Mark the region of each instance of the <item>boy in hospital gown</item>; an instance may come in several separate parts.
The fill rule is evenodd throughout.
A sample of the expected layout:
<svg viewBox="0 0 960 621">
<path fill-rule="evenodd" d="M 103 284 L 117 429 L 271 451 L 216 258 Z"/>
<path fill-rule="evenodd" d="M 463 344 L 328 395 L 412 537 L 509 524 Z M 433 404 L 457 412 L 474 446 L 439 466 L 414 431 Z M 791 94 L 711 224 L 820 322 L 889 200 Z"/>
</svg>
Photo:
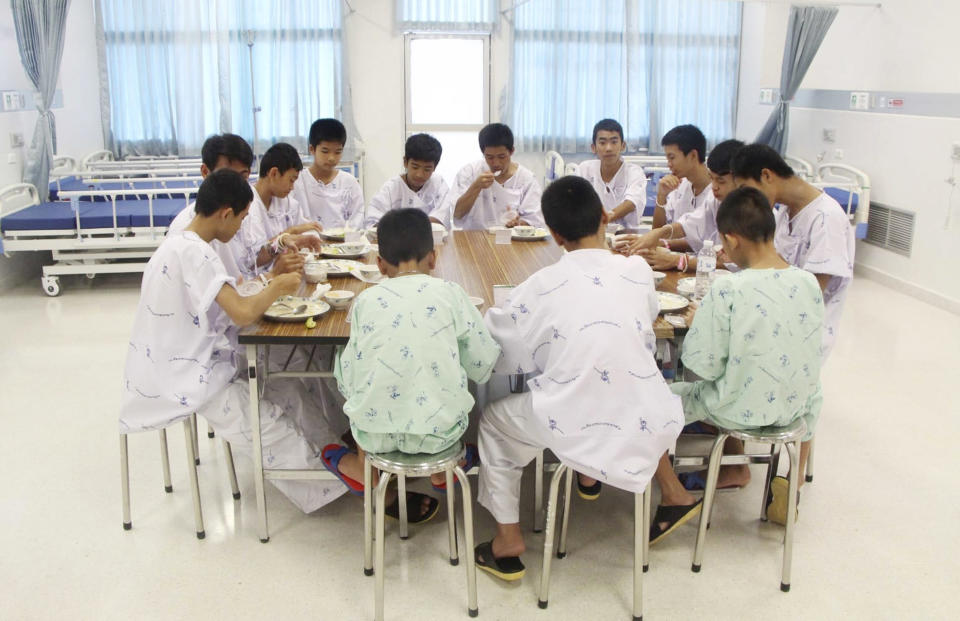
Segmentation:
<svg viewBox="0 0 960 621">
<path fill-rule="evenodd" d="M 493 123 L 484 127 L 479 133 L 479 144 L 484 160 L 468 164 L 459 170 L 448 196 L 451 203 L 455 227 L 466 230 L 481 230 L 496 226 L 512 227 L 521 224 L 543 227 L 543 221 L 540 206 L 541 187 L 531 171 L 511 159 L 514 152 L 514 137 L 509 127 L 499 123 Z"/>
<path fill-rule="evenodd" d="M 684 341 L 683 361 L 686 367 L 702 379 L 694 382 L 675 382 L 670 389 L 682 396 L 686 422 L 703 421 L 727 429 L 749 429 L 771 425 L 782 426 L 803 418 L 807 427 L 806 440 L 813 436 L 822 401 L 820 385 L 820 342 L 824 313 L 823 296 L 812 274 L 790 265 L 779 256 L 774 245 L 775 221 L 766 197 L 754 188 L 740 188 L 730 193 L 718 209 L 717 223 L 725 251 L 744 270 L 717 278 L 698 309 Z M 655 543 L 700 512 L 701 504 L 682 486 L 665 453 L 655 475 L 661 487 L 661 502 L 651 527 L 650 543 Z M 721 467 L 717 488 L 745 486 L 750 477 L 747 465 Z M 787 500 L 774 486 L 774 503 Z"/>
<path fill-rule="evenodd" d="M 380 220 L 388 211 L 403 208 L 416 208 L 426 213 L 432 222 L 440 224 L 449 230 L 451 221 L 450 206 L 447 201 L 448 187 L 441 176 L 434 174 L 442 153 L 442 147 L 439 141 L 430 135 L 421 133 L 410 136 L 406 141 L 403 162 L 405 173 L 389 179 L 380 189 L 370 202 L 364 222 L 364 229 L 375 229 Z"/>
<path fill-rule="evenodd" d="M 705 165 L 706 151 L 706 140 L 702 132 L 694 125 L 681 125 L 672 129 L 665 134 L 661 141 L 671 174 L 662 177 L 658 183 L 656 203 L 653 220 L 654 229 L 677 221 L 682 215 L 715 200 L 711 188 L 711 181 L 708 169 Z"/>
<path fill-rule="evenodd" d="M 577 168 L 576 174 L 588 180 L 601 199 L 609 221 L 627 228 L 636 229 L 639 225 L 639 218 L 646 203 L 646 193 L 647 179 L 642 168 L 638 165 L 624 162 L 622 156 L 626 148 L 621 124 L 613 119 L 603 119 L 594 126 L 591 149 L 598 159 L 582 162 Z"/>
<path fill-rule="evenodd" d="M 208 243 L 213 239 L 228 242 L 239 228 L 253 196 L 249 184 L 233 170 L 220 170 L 207 176 L 197 194 L 197 215 L 182 235 L 166 238 L 146 266 L 127 357 L 121 397 L 120 432 L 125 433 L 158 429 L 196 413 L 206 418 L 219 435 L 241 452 L 250 452 L 252 446 L 248 412 L 249 386 L 245 376 L 237 373 L 236 327 L 255 321 L 278 296 L 293 292 L 300 286 L 299 274 L 278 275 L 261 293 L 243 299 L 234 288 L 234 281 Z M 260 405 L 264 460 L 273 467 L 302 469 L 323 467 L 317 450 L 329 437 L 304 438 L 290 419 L 300 411 L 318 407 L 298 382 L 276 382 L 267 388 Z M 275 485 L 305 513 L 315 510 L 343 493 L 341 485 L 327 482 L 274 481 Z"/>
<path fill-rule="evenodd" d="M 340 121 L 330 118 L 316 120 L 311 126 L 308 138 L 308 149 L 314 160 L 308 168 L 297 180 L 294 195 L 311 219 L 320 224 L 323 229 L 342 228 L 357 230 L 363 225 L 364 211 L 363 192 L 357 179 L 350 174 L 338 169 L 347 138 L 346 129 Z"/>
<path fill-rule="evenodd" d="M 494 371 L 503 374 L 538 373 L 527 382 L 529 392 L 512 395 L 488 405 L 481 418 L 478 437 L 482 464 L 477 500 L 491 512 L 498 524 L 495 539 L 479 545 L 475 551 L 479 567 L 505 580 L 516 580 L 525 572 L 519 557 L 525 550 L 519 523 L 519 491 L 522 468 L 542 450 L 549 447 L 562 462 L 589 477 L 631 492 L 642 492 L 649 483 L 661 454 L 674 443 L 684 421 L 679 398 L 670 392 L 654 360 L 655 340 L 653 328 L 659 309 L 651 268 L 641 258 L 616 255 L 605 248 L 606 215 L 599 198 L 587 180 L 569 175 L 552 183 L 543 194 L 543 214 L 555 240 L 568 251 L 558 262 L 535 273 L 512 291 L 503 308 L 491 308 L 486 315 L 487 326 L 504 351 Z"/>
</svg>

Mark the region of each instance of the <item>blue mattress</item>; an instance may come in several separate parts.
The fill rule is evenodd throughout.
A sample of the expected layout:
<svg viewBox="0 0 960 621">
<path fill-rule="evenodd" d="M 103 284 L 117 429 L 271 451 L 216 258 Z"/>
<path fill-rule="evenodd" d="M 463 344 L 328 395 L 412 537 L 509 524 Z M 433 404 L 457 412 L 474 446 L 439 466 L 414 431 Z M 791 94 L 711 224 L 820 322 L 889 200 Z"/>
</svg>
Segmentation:
<svg viewBox="0 0 960 621">
<path fill-rule="evenodd" d="M 130 181 L 120 181 L 102 182 L 93 184 L 85 183 L 80 177 L 66 177 L 59 180 L 59 190 L 57 182 L 51 182 L 50 187 L 50 201 L 59 200 L 58 191 L 109 190 L 124 190 L 130 188 Z M 168 181 L 161 183 L 144 178 L 133 181 L 135 189 L 169 189 L 192 188 L 191 197 L 195 197 L 197 182 L 192 180 L 188 181 Z M 130 193 L 117 197 L 130 200 L 144 200 L 145 196 L 136 194 L 132 189 Z M 108 201 L 109 197 L 97 196 L 81 197 L 81 200 L 90 201 Z M 182 195 L 176 195 L 158 194 L 155 198 L 182 198 Z"/>
<path fill-rule="evenodd" d="M 649 175 L 646 187 L 647 200 L 642 215 L 648 217 L 653 216 L 656 204 L 657 190 L 657 185 L 660 179 L 668 173 L 658 171 Z"/>
<path fill-rule="evenodd" d="M 858 206 L 859 194 L 853 194 L 851 199 L 851 192 L 844 189 L 832 187 L 826 187 L 823 191 L 836 200 L 845 211 L 847 210 L 848 200 L 850 203 L 850 208 L 849 213 L 854 214 Z"/>
<path fill-rule="evenodd" d="M 76 217 L 70 202 L 49 202 L 29 207 L 1 219 L 0 227 L 1 232 L 35 230 L 76 230 Z M 112 203 L 98 202 L 79 202 L 80 229 L 112 228 L 114 224 Z M 118 200 L 116 204 L 117 208 L 117 227 L 145 227 L 150 225 L 148 202 L 143 200 Z M 174 218 L 187 204 L 181 197 L 172 199 L 154 199 L 153 204 L 155 226 L 168 226 Z"/>
</svg>

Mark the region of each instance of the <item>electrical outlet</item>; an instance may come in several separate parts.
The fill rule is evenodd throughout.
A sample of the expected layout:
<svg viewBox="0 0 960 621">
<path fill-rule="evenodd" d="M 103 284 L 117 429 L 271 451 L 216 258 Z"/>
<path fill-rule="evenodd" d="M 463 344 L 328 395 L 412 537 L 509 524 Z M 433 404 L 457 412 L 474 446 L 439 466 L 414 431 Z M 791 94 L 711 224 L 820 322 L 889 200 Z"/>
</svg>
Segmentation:
<svg viewBox="0 0 960 621">
<path fill-rule="evenodd" d="M 24 147 L 24 141 L 23 134 L 19 133 L 10 133 L 10 147 L 13 148 Z"/>
<path fill-rule="evenodd" d="M 765 104 L 773 104 L 773 88 L 764 88 L 760 90 L 760 103 Z"/>
<path fill-rule="evenodd" d="M 17 91 L 3 91 L 2 96 L 2 107 L 3 111 L 13 111 L 22 110 L 25 104 L 23 96 Z"/>
<path fill-rule="evenodd" d="M 834 143 L 836 140 L 836 130 L 832 128 L 823 128 L 823 141 L 829 143 Z"/>
<path fill-rule="evenodd" d="M 960 142 L 953 142 L 952 147 L 951 156 L 954 161 L 960 161 Z"/>
<path fill-rule="evenodd" d="M 855 110 L 868 110 L 870 102 L 869 94 L 866 92 L 850 92 L 850 101 L 849 108 Z"/>
</svg>

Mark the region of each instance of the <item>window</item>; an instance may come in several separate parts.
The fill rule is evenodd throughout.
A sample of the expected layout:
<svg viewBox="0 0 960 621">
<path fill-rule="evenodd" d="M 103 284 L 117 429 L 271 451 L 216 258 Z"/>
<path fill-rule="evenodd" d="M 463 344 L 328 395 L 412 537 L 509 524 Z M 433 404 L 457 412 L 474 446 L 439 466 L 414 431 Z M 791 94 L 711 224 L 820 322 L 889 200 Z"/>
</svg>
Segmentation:
<svg viewBox="0 0 960 621">
<path fill-rule="evenodd" d="M 660 151 L 659 138 L 673 126 L 688 122 L 700 126 L 711 144 L 731 137 L 734 130 L 738 73 L 741 3 L 716 0 L 599 0 L 590 3 L 567 0 L 531 0 L 518 6 L 515 13 L 512 110 L 510 116 L 519 147 L 532 151 L 589 152 L 593 123 L 607 117 L 619 120 L 624 127 L 629 148 Z"/>
<path fill-rule="evenodd" d="M 396 0 L 396 14 L 398 27 L 402 32 L 419 31 L 442 31 L 455 32 L 459 31 L 486 32 L 492 31 L 497 21 L 497 0 Z"/>
<path fill-rule="evenodd" d="M 134 4 L 120 0 L 98 0 L 103 33 L 103 51 L 110 102 L 110 128 L 116 150 L 131 153 L 196 153 L 208 135 L 228 131 L 244 136 L 260 152 L 272 142 L 287 141 L 305 150 L 306 134 L 312 121 L 321 116 L 340 116 L 341 105 L 341 0 L 315 0 L 279 3 L 245 0 L 214 0 L 206 3 L 189 0 L 145 0 Z"/>
<path fill-rule="evenodd" d="M 429 133 L 441 141 L 443 152 L 437 171 L 450 186 L 458 170 L 465 164 L 480 157 L 477 136 L 480 129 L 488 122 L 489 56 L 489 38 L 485 36 L 456 36 L 406 35 L 406 135 L 422 132 Z"/>
</svg>

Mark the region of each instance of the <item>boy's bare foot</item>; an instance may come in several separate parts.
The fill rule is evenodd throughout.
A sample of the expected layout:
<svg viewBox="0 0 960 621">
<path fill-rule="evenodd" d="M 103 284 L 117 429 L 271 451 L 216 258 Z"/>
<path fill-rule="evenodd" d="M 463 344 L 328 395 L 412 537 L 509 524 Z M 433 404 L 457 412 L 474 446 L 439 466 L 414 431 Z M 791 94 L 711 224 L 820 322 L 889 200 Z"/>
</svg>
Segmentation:
<svg viewBox="0 0 960 621">
<path fill-rule="evenodd" d="M 495 558 L 514 557 L 521 556 L 525 551 L 525 546 L 522 534 L 518 524 L 502 525 L 498 524 L 498 532 L 492 541 L 492 548 Z"/>
</svg>

